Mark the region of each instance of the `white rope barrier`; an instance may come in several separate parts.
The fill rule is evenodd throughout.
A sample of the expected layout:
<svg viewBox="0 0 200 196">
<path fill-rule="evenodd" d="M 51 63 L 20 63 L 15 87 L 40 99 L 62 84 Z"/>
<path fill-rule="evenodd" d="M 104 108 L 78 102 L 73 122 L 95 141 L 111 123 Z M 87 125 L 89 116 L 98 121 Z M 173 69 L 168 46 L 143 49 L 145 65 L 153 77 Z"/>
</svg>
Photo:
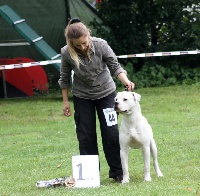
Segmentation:
<svg viewBox="0 0 200 196">
<path fill-rule="evenodd" d="M 20 68 L 27 67 L 36 66 L 43 65 L 41 66 L 51 64 L 61 63 L 61 62 L 60 58 L 59 60 L 52 60 L 44 61 L 36 62 L 24 63 L 16 64 L 2 65 L 0 66 L 0 70 L 11 69 Z"/>
<path fill-rule="evenodd" d="M 192 51 L 178 51 L 168 52 L 164 52 L 148 53 L 137 54 L 123 55 L 117 56 L 117 58 L 126 58 L 141 57 L 150 57 L 165 56 L 181 55 L 196 54 L 200 54 L 200 50 L 194 50 Z"/>
<path fill-rule="evenodd" d="M 150 57 L 165 56 L 182 55 L 199 54 L 200 54 L 200 50 L 195 50 L 191 51 L 181 51 L 165 52 L 147 53 L 138 54 L 122 55 L 116 57 L 118 58 L 126 58 L 143 57 Z M 59 60 L 51 60 L 36 62 L 24 63 L 16 64 L 0 65 L 0 70 L 11 69 L 27 67 L 36 66 L 42 65 L 40 66 L 51 64 L 61 63 L 61 59 L 57 59 Z"/>
</svg>

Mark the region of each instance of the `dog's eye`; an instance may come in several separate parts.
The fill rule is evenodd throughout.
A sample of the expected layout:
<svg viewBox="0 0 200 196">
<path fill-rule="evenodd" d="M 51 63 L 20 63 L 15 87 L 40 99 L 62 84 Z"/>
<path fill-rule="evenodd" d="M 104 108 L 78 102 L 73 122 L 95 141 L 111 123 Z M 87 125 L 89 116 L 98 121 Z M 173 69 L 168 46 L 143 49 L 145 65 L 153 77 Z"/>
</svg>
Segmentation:
<svg viewBox="0 0 200 196">
<path fill-rule="evenodd" d="M 124 97 L 123 101 L 127 101 L 126 97 L 125 99 Z"/>
</svg>

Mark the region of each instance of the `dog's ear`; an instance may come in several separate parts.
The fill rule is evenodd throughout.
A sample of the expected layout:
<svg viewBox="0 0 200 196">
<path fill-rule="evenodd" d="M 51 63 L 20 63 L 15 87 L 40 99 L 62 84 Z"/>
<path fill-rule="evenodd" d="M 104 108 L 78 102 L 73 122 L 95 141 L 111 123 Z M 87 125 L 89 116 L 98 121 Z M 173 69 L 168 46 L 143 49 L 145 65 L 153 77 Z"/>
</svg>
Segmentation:
<svg viewBox="0 0 200 196">
<path fill-rule="evenodd" d="M 135 100 L 139 102 L 141 98 L 141 95 L 137 93 L 133 92 L 132 93 L 133 95 Z"/>
</svg>

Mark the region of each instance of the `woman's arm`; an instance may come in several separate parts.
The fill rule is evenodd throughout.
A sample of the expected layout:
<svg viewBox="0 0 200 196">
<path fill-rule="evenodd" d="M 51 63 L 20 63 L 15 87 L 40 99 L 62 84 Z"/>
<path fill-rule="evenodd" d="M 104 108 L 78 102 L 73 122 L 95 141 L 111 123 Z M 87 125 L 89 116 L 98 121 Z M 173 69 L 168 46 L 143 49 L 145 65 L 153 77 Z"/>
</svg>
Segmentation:
<svg viewBox="0 0 200 196">
<path fill-rule="evenodd" d="M 67 46 L 66 46 L 61 49 L 61 65 L 60 74 L 60 78 L 58 82 L 62 90 L 63 104 L 63 112 L 66 117 L 71 116 L 70 110 L 70 106 L 68 98 L 68 89 L 70 88 L 71 80 L 70 82 L 71 76 L 71 67 L 69 63 L 68 64 L 66 56 L 67 54 Z"/>
<path fill-rule="evenodd" d="M 70 108 L 70 104 L 68 98 L 68 89 L 67 88 L 63 88 L 62 90 L 63 102 L 63 109 L 64 115 L 68 117 L 71 116 Z"/>
<path fill-rule="evenodd" d="M 126 74 L 126 72 L 121 66 L 118 61 L 116 56 L 112 49 L 104 39 L 104 41 L 102 45 L 102 49 L 103 59 L 106 64 L 108 67 L 112 75 L 116 77 L 126 86 L 126 90 L 131 91 L 134 89 L 135 84 L 129 80 Z"/>
</svg>

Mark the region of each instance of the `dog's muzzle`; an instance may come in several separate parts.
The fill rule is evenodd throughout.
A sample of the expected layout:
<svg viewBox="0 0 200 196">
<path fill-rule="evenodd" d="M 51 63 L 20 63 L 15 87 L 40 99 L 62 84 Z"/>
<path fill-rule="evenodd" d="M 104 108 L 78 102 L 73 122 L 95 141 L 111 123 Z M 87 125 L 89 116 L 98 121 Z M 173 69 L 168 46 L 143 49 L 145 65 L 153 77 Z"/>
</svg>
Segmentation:
<svg viewBox="0 0 200 196">
<path fill-rule="evenodd" d="M 127 113 L 127 110 L 124 111 L 120 110 L 118 106 L 120 104 L 117 102 L 115 102 L 114 109 L 116 112 L 123 113 Z"/>
</svg>

